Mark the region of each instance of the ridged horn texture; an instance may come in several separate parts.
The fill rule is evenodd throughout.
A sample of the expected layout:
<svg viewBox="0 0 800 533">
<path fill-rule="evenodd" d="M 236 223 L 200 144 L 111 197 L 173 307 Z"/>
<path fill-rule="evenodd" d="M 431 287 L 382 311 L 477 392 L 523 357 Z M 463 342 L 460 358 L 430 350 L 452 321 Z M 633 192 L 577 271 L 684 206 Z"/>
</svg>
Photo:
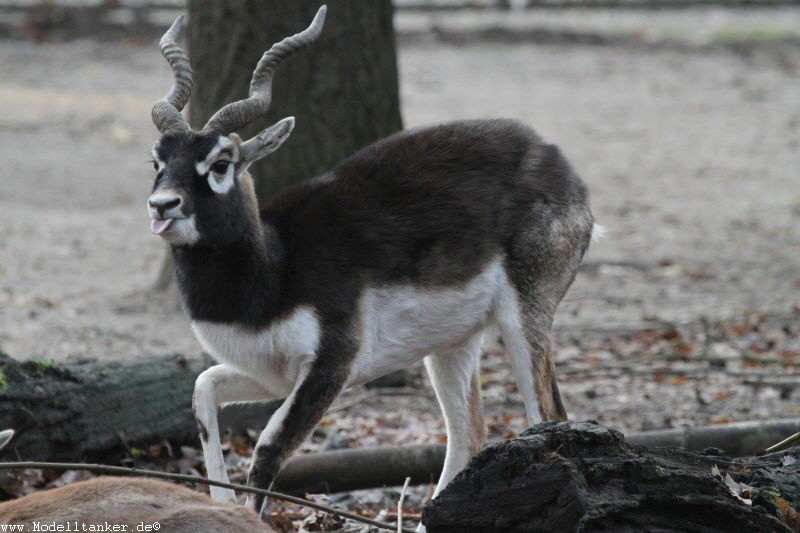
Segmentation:
<svg viewBox="0 0 800 533">
<path fill-rule="evenodd" d="M 174 82 L 168 94 L 154 105 L 151 112 L 153 121 L 158 130 L 163 133 L 179 131 L 186 131 L 190 129 L 189 124 L 180 113 L 188 101 L 191 93 L 192 85 L 192 71 L 189 59 L 183 50 L 177 45 L 176 41 L 184 26 L 184 16 L 179 16 L 159 41 L 159 47 L 162 54 L 171 66 L 174 76 Z"/>
<path fill-rule="evenodd" d="M 248 98 L 228 104 L 215 113 L 209 120 L 204 129 L 210 129 L 218 131 L 226 135 L 236 131 L 263 115 L 268 111 L 271 101 L 273 76 L 280 62 L 293 53 L 313 43 L 319 36 L 323 27 L 327 8 L 324 4 L 318 11 L 308 28 L 273 45 L 262 57 L 256 67 L 252 76 Z"/>
</svg>

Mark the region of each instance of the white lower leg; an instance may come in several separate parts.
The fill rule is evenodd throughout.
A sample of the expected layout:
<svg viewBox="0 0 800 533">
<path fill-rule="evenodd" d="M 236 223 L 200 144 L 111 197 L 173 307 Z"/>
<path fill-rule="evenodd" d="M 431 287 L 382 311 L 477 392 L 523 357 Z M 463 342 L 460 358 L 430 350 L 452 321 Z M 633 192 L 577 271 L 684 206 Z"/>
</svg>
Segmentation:
<svg viewBox="0 0 800 533">
<path fill-rule="evenodd" d="M 446 455 L 441 474 L 432 497 L 436 497 L 450 482 L 459 472 L 465 468 L 471 458 L 471 454 L 469 450 L 470 439 L 468 430 L 460 428 L 447 428 L 448 439 L 446 447 Z"/>
<path fill-rule="evenodd" d="M 519 303 L 516 291 L 507 283 L 500 290 L 496 305 L 496 317 L 502 338 L 514 372 L 519 392 L 522 397 L 525 407 L 529 425 L 534 425 L 542 421 L 534 385 L 532 349 L 524 334 Z"/>
<path fill-rule="evenodd" d="M 229 479 L 227 473 L 220 443 L 220 438 L 218 428 L 215 423 L 210 425 L 214 427 L 208 427 L 208 440 L 201 438 L 201 442 L 202 446 L 208 479 L 221 482 L 228 483 Z M 209 487 L 212 500 L 235 503 L 235 492 L 231 489 L 211 485 Z"/>
<path fill-rule="evenodd" d="M 196 418 L 201 428 L 201 442 L 208 479 L 216 481 L 229 482 L 222 453 L 217 416 L 218 405 L 216 401 L 213 381 L 204 372 L 198 378 L 195 384 L 193 403 Z M 211 485 L 210 490 L 211 497 L 215 500 L 220 501 L 235 502 L 235 494 L 233 490 Z"/>
<path fill-rule="evenodd" d="M 501 326 L 501 332 L 516 379 L 518 389 L 524 403 L 529 426 L 542 422 L 542 421 L 533 381 L 533 366 L 531 358 L 531 349 L 521 330 L 509 331 Z"/>
<path fill-rule="evenodd" d="M 467 464 L 472 456 L 472 436 L 476 433 L 471 426 L 475 418 L 469 410 L 483 406 L 471 406 L 469 398 L 472 377 L 477 370 L 483 335 L 478 335 L 460 347 L 426 357 L 424 362 L 441 407 L 445 422 L 447 437 L 446 455 L 442 471 L 433 495 L 437 496 Z"/>
<path fill-rule="evenodd" d="M 222 450 L 217 415 L 219 406 L 225 402 L 270 399 L 271 397 L 263 387 L 253 380 L 226 365 L 218 365 L 208 369 L 199 375 L 195 383 L 193 398 L 193 407 L 196 419 L 201 429 L 201 441 L 208 479 L 228 483 L 229 482 Z M 211 497 L 218 501 L 236 502 L 234 490 L 211 485 L 210 489 Z"/>
</svg>

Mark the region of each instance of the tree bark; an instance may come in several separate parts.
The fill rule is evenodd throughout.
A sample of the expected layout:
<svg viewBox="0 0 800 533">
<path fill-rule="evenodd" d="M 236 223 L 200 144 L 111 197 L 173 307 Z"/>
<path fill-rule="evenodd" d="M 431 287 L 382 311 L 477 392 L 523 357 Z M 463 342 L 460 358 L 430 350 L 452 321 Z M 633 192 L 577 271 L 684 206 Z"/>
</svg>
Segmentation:
<svg viewBox="0 0 800 533">
<path fill-rule="evenodd" d="M 800 449 L 753 458 L 735 459 L 719 455 L 705 455 L 676 448 L 654 448 L 628 444 L 621 433 L 589 422 L 547 422 L 533 427 L 514 439 L 494 444 L 482 450 L 439 496 L 426 505 L 422 519 L 430 533 L 470 531 L 495 532 L 598 532 L 602 531 L 631 532 L 644 531 L 710 533 L 791 532 L 791 507 L 800 499 L 800 485 L 797 478 Z M 711 474 L 715 465 L 720 474 Z"/>
<path fill-rule="evenodd" d="M 267 199 L 288 186 L 326 171 L 361 147 L 401 129 L 392 4 L 390 0 L 328 0 L 327 20 L 321 36 L 316 43 L 286 59 L 279 67 L 274 79 L 272 105 L 268 114 L 240 132 L 244 140 L 286 116 L 295 116 L 297 120 L 292 136 L 280 149 L 252 167 L 260 199 Z M 189 115 L 194 128 L 202 127 L 210 116 L 225 104 L 246 97 L 253 69 L 262 55 L 274 43 L 307 27 L 322 2 L 283 0 L 245 0 L 225 1 L 189 0 L 189 53 L 193 64 L 195 81 Z"/>
<path fill-rule="evenodd" d="M 195 442 L 198 436 L 191 408 L 191 400 L 195 377 L 209 364 L 205 361 L 174 356 L 140 358 L 128 360 L 104 362 L 88 359 L 66 362 L 39 361 L 33 360 L 19 362 L 0 352 L 0 427 L 15 429 L 16 435 L 11 445 L 0 453 L 3 458 L 23 458 L 27 460 L 60 460 L 107 459 L 114 454 L 124 455 L 127 448 L 168 438 L 177 443 Z"/>
</svg>

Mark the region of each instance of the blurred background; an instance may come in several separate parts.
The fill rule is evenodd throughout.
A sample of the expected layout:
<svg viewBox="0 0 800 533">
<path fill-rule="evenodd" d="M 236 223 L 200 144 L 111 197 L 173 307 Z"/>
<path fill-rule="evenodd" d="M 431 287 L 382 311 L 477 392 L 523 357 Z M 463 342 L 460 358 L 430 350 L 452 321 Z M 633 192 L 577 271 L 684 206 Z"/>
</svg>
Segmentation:
<svg viewBox="0 0 800 533">
<path fill-rule="evenodd" d="M 559 376 L 567 409 L 574 419 L 592 418 L 628 431 L 753 419 L 791 417 L 800 414 L 800 325 L 800 6 L 790 2 L 748 1 L 398 0 L 394 2 L 332 1 L 323 39 L 279 68 L 270 120 L 296 114 L 295 135 L 257 170 L 261 197 L 330 166 L 360 146 L 401 128 L 474 117 L 516 117 L 549 141 L 558 144 L 591 189 L 593 212 L 608 234 L 593 245 L 557 317 Z M 15 358 L 64 360 L 70 357 L 125 359 L 171 353 L 200 355 L 174 289 L 160 273 L 166 255 L 162 241 L 149 233 L 145 204 L 153 179 L 149 150 L 158 135 L 150 120 L 151 104 L 168 91 L 172 76 L 156 45 L 158 36 L 187 7 L 181 0 L 48 1 L 0 0 L 0 350 Z M 242 95 L 256 59 L 271 43 L 306 26 L 318 4 L 274 0 L 259 2 L 189 2 L 189 47 L 197 79 L 189 116 L 200 125 L 219 105 Z M 357 410 L 344 405 L 326 422 L 326 445 L 401 444 L 441 440 L 445 429 L 419 368 L 390 381 L 387 393 L 356 391 Z M 505 437 L 524 428 L 524 413 L 501 346 L 489 345 L 484 356 L 484 395 L 492 438 Z"/>
</svg>

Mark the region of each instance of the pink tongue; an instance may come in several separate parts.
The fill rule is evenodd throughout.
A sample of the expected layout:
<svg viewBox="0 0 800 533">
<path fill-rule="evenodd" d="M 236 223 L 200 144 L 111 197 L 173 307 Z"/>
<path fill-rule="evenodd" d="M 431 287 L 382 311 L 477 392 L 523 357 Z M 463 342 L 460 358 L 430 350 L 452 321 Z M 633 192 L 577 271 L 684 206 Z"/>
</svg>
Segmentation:
<svg viewBox="0 0 800 533">
<path fill-rule="evenodd" d="M 168 218 L 166 219 L 151 219 L 151 233 L 159 235 L 166 231 L 169 226 L 174 219 Z"/>
</svg>

